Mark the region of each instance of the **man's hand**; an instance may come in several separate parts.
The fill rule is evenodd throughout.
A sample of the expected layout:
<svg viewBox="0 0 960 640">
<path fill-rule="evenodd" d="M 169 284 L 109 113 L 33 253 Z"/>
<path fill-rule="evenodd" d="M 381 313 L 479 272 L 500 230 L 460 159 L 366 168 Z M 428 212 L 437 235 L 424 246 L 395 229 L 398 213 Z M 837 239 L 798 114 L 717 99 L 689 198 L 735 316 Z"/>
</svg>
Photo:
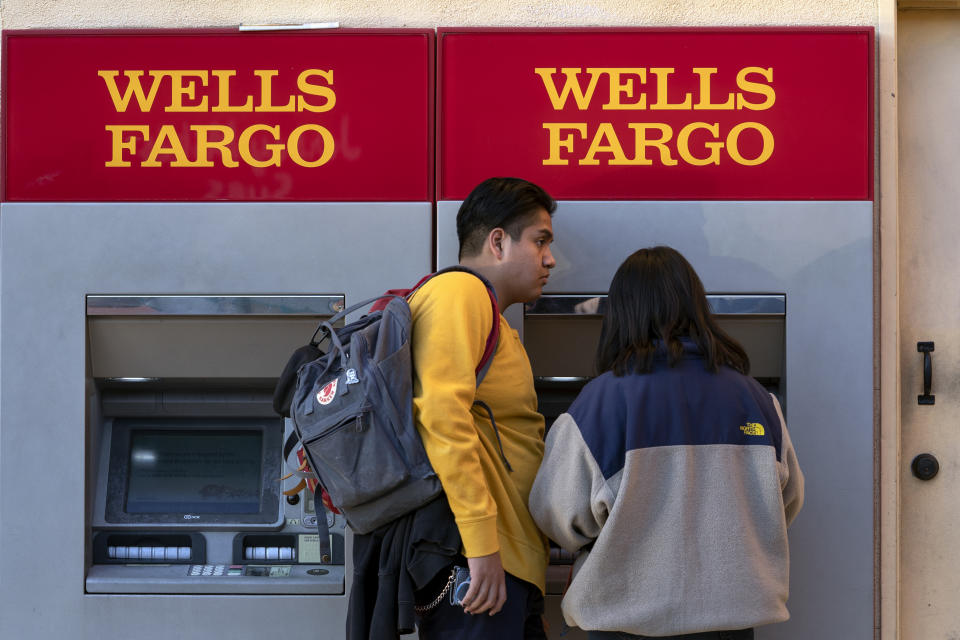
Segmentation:
<svg viewBox="0 0 960 640">
<path fill-rule="evenodd" d="M 500 611 L 506 600 L 505 576 L 499 552 L 488 555 L 474 558 L 467 558 L 471 584 L 462 602 L 465 612 L 472 614 L 479 614 L 489 610 L 489 615 L 494 615 Z"/>
</svg>

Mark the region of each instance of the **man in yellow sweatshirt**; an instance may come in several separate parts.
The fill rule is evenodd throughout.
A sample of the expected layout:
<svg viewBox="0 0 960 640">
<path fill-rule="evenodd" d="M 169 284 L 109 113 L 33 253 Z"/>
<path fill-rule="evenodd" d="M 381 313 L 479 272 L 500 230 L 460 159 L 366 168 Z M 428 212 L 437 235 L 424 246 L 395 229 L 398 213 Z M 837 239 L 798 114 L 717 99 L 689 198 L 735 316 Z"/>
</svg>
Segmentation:
<svg viewBox="0 0 960 640">
<path fill-rule="evenodd" d="M 412 296 L 410 303 L 413 321 L 414 416 L 429 459 L 441 482 L 460 532 L 471 581 L 461 605 L 451 605 L 448 598 L 422 615 L 417 625 L 422 640 L 522 640 L 525 626 L 539 617 L 549 550 L 527 507 L 529 492 L 543 456 L 544 419 L 538 412 L 530 363 L 516 331 L 499 314 L 500 338 L 489 369 L 478 388 L 475 376 L 494 322 L 486 286 L 470 273 L 452 272 L 433 277 Z M 478 185 L 461 205 L 457 218 L 460 264 L 484 276 L 494 288 L 500 312 L 515 303 L 529 302 L 540 296 L 555 262 L 549 247 L 553 239 L 551 216 L 557 205 L 543 189 L 529 182 L 514 178 L 491 178 Z M 417 596 L 425 605 L 435 601 L 446 583 L 445 579 Z M 492 412 L 496 427 L 484 410 L 473 404 L 476 399 L 486 404 Z"/>
</svg>

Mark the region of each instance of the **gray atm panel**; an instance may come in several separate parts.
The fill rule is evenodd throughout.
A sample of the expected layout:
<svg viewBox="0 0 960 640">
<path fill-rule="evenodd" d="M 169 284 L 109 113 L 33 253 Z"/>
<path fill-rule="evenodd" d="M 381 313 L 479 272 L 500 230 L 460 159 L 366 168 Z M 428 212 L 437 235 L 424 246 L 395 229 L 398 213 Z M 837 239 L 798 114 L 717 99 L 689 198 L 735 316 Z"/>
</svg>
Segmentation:
<svg viewBox="0 0 960 640">
<path fill-rule="evenodd" d="M 785 323 L 786 420 L 806 479 L 806 506 L 790 529 L 791 573 L 790 621 L 758 630 L 758 639 L 799 640 L 821 636 L 827 628 L 831 637 L 867 640 L 873 637 L 873 549 L 873 478 L 874 458 L 873 377 L 873 203 L 866 201 L 821 202 L 563 201 L 553 217 L 555 240 L 552 250 L 558 262 L 545 293 L 605 292 L 617 267 L 633 250 L 664 243 L 681 251 L 699 273 L 708 291 L 738 293 L 774 292 L 784 294 L 789 302 Z M 459 201 L 438 202 L 437 243 L 438 267 L 457 261 L 455 219 Z M 522 320 L 508 311 L 507 317 L 515 327 Z"/>
<path fill-rule="evenodd" d="M 92 559 L 94 496 L 97 474 L 100 387 L 87 367 L 86 297 L 90 295 L 268 295 L 331 292 L 344 295 L 348 302 L 378 295 L 387 284 L 414 282 L 431 268 L 432 208 L 431 203 L 269 203 L 85 203 L 3 204 L 0 213 L 0 272 L 3 276 L 0 327 L 0 417 L 3 548 L 0 552 L 1 637 L 6 638 L 49 638 L 162 640 L 166 638 L 260 640 L 283 620 L 320 637 L 341 638 L 345 624 L 346 595 L 238 595 L 241 590 L 197 596 L 133 593 L 87 593 L 85 585 Z M 344 589 L 349 591 L 351 536 L 345 539 Z M 356 246 L 377 246 L 377 263 Z"/>
</svg>

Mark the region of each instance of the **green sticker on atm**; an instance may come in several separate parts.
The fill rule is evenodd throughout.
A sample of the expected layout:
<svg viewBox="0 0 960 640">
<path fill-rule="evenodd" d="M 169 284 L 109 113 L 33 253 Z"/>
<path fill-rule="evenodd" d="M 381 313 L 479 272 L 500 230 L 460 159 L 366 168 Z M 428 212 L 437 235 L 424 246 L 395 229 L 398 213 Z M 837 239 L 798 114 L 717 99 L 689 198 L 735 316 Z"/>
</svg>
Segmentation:
<svg viewBox="0 0 960 640">
<path fill-rule="evenodd" d="M 299 541 L 298 548 L 298 561 L 302 564 L 323 564 L 322 555 L 320 551 L 319 538 L 319 534 L 298 534 Z M 330 538 L 331 549 L 333 545 L 333 537 L 331 533 Z"/>
</svg>

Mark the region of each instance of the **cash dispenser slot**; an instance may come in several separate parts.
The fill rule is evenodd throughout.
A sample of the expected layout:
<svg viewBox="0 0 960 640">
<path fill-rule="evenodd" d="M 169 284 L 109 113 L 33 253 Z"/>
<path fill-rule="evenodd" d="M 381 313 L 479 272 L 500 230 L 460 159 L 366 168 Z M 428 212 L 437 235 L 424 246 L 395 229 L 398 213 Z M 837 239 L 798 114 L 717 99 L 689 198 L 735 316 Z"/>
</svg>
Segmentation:
<svg viewBox="0 0 960 640">
<path fill-rule="evenodd" d="M 545 417 L 547 429 L 558 416 L 565 412 L 587 382 L 595 375 L 594 360 L 606 304 L 606 294 L 551 294 L 525 306 L 523 322 L 523 340 L 532 368 L 538 399 L 538 409 Z M 780 294 L 714 294 L 706 296 L 718 325 L 745 348 L 751 363 L 751 375 L 786 406 L 785 339 L 786 297 Z M 573 556 L 551 544 L 550 564 L 547 573 L 547 594 L 562 594 L 569 578 Z"/>
<path fill-rule="evenodd" d="M 290 354 L 309 339 L 319 321 L 333 316 L 344 307 L 343 295 L 253 296 L 87 296 L 90 449 L 92 508 L 91 552 L 85 587 L 88 593 L 225 594 L 344 594 L 344 522 L 328 513 L 334 563 L 321 565 L 314 511 L 307 509 L 308 501 L 282 495 L 297 482 L 283 477 L 282 446 L 285 424 L 272 408 L 274 385 Z"/>
<path fill-rule="evenodd" d="M 238 534 L 234 543 L 234 558 L 236 562 L 280 563 L 295 561 L 297 557 L 296 536 L 283 534 L 275 535 Z"/>
<path fill-rule="evenodd" d="M 100 532 L 93 537 L 93 563 L 99 564 L 157 563 L 162 564 L 185 563 L 205 563 L 205 538 L 196 533 L 143 532 L 131 533 Z"/>
</svg>

